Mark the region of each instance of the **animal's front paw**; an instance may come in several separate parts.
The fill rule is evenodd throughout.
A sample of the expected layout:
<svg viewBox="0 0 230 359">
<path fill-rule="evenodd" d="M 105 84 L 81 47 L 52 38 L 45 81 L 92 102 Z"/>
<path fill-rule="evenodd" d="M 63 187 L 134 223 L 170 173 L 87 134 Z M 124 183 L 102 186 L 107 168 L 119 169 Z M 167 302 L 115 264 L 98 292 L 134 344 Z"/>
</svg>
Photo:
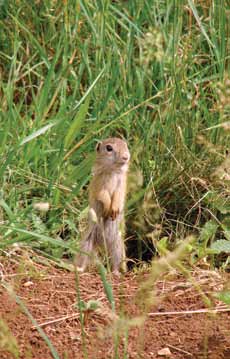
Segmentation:
<svg viewBox="0 0 230 359">
<path fill-rule="evenodd" d="M 120 212 L 118 208 L 111 208 L 110 215 L 111 219 L 114 221 L 118 216 Z"/>
</svg>

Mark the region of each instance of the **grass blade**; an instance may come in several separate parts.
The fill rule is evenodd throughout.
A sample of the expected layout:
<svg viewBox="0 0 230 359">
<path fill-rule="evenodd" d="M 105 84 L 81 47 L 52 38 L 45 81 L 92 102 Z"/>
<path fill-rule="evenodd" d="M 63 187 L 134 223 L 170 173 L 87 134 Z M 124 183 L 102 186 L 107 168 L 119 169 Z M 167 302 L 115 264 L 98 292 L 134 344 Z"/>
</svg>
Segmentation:
<svg viewBox="0 0 230 359">
<path fill-rule="evenodd" d="M 40 335 L 46 343 L 49 348 L 52 355 L 54 359 L 60 359 L 60 358 L 57 352 L 52 343 L 46 334 L 43 330 L 39 325 L 36 320 L 32 315 L 26 306 L 23 302 L 19 297 L 7 283 L 2 283 L 2 286 L 6 289 L 10 296 L 14 298 L 16 302 L 20 307 L 24 313 L 30 320 L 39 333 Z"/>
<path fill-rule="evenodd" d="M 50 63 L 47 56 L 45 51 L 43 47 L 41 46 L 37 40 L 33 35 L 29 29 L 19 21 L 19 19 L 15 17 L 11 14 L 10 16 L 14 21 L 22 30 L 26 32 L 32 44 L 33 44 L 40 54 L 43 60 L 47 67 L 48 68 L 50 67 Z"/>
<path fill-rule="evenodd" d="M 72 123 L 66 135 L 65 140 L 65 147 L 66 149 L 69 148 L 72 143 L 79 132 L 87 114 L 87 113 L 89 106 L 90 101 L 90 97 L 89 96 L 86 100 L 86 103 L 81 105 L 79 110 Z"/>
<path fill-rule="evenodd" d="M 212 42 L 207 34 L 207 33 L 201 21 L 199 16 L 195 5 L 193 1 L 194 0 L 188 0 L 189 5 L 197 22 L 197 23 L 201 30 L 209 45 L 213 48 L 215 48 L 214 44 Z"/>
<path fill-rule="evenodd" d="M 115 300 L 113 294 L 112 286 L 111 285 L 108 281 L 106 277 L 107 272 L 103 264 L 102 263 L 98 263 L 98 270 L 103 284 L 104 290 L 106 294 L 108 300 L 111 305 L 113 311 L 115 311 Z"/>
<path fill-rule="evenodd" d="M 87 97 L 91 92 L 95 86 L 102 76 L 105 71 L 105 66 L 100 72 L 96 78 L 90 86 L 86 92 L 81 99 L 73 109 L 74 110 L 75 110 L 84 102 Z"/>
<path fill-rule="evenodd" d="M 28 239 L 32 240 L 32 238 L 35 238 L 41 241 L 41 242 L 45 242 L 64 248 L 70 248 L 70 245 L 67 243 L 61 240 L 52 238 L 48 236 L 38 233 L 31 231 L 30 231 L 16 227 L 11 227 L 3 225 L 0 227 L 3 228 L 11 230 L 13 232 L 17 232 L 23 234 L 24 234 L 28 237 L 26 241 L 30 240 Z M 10 244 L 17 243 L 17 239 L 13 240 L 8 240 L 10 241 L 0 243 L 0 247 L 4 247 Z"/>
<path fill-rule="evenodd" d="M 19 146 L 22 146 L 27 143 L 40 136 L 45 133 L 51 128 L 56 125 L 57 125 L 58 121 L 54 122 L 44 126 L 38 130 L 37 130 L 23 139 L 20 143 Z"/>
</svg>

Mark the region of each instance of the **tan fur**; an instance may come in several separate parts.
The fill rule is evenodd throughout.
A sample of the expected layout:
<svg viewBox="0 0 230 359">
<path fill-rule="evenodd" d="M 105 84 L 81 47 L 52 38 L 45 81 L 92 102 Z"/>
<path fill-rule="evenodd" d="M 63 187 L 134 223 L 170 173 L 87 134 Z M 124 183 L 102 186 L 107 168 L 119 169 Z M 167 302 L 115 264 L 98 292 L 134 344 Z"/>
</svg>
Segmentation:
<svg viewBox="0 0 230 359">
<path fill-rule="evenodd" d="M 109 138 L 99 143 L 96 148 L 97 153 L 95 163 L 93 169 L 93 176 L 89 188 L 89 204 L 90 210 L 96 212 L 97 223 L 93 222 L 90 217 L 88 230 L 82 241 L 80 251 L 86 253 L 78 255 L 77 260 L 77 266 L 80 271 L 84 271 L 88 265 L 90 257 L 94 255 L 94 249 L 96 245 L 105 245 L 111 262 L 113 271 L 118 272 L 125 263 L 125 250 L 120 231 L 120 226 L 123 219 L 123 214 L 125 202 L 127 175 L 130 154 L 126 142 L 118 138 Z"/>
</svg>

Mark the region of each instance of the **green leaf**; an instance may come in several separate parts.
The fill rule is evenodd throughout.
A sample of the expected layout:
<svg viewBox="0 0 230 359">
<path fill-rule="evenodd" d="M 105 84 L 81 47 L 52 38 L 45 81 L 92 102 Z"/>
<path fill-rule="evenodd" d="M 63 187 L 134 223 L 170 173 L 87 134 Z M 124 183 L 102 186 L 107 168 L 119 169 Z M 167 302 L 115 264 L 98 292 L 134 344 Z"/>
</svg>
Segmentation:
<svg viewBox="0 0 230 359">
<path fill-rule="evenodd" d="M 205 201 L 213 207 L 211 208 L 217 209 L 220 213 L 225 214 L 230 213 L 230 201 L 228 197 L 223 197 L 220 193 L 214 192 L 208 192 Z"/>
<path fill-rule="evenodd" d="M 115 15 L 116 17 L 119 16 L 132 27 L 135 29 L 138 34 L 139 35 L 143 35 L 143 33 L 139 27 L 138 29 L 138 26 L 132 21 L 130 19 L 125 13 L 125 12 L 119 10 L 119 9 L 112 5 L 109 6 L 110 8 L 116 15 Z M 122 22 L 121 23 L 122 25 Z"/>
<path fill-rule="evenodd" d="M 85 311 L 87 307 L 87 305 L 85 301 L 83 300 L 81 300 L 74 306 L 81 311 Z"/>
<path fill-rule="evenodd" d="M 225 199 L 225 201 L 217 203 L 216 204 L 216 208 L 221 212 L 219 213 L 226 214 L 230 213 L 230 204 L 228 200 L 228 203 Z"/>
<path fill-rule="evenodd" d="M 156 244 L 157 244 L 157 250 L 158 250 L 160 254 L 164 255 L 166 252 L 168 248 L 168 237 L 164 236 L 166 237 L 162 237 Z"/>
<path fill-rule="evenodd" d="M 50 243 L 50 244 L 59 246 L 63 248 L 70 248 L 70 245 L 67 243 L 59 239 L 55 239 L 51 237 L 38 233 L 31 231 L 25 230 L 17 227 L 9 226 L 4 226 L 3 224 L 2 228 L 10 229 L 13 233 L 14 232 L 26 235 L 25 243 L 27 241 L 31 241 L 35 238 L 39 240 L 38 241 Z M 0 248 L 7 246 L 16 242 L 18 242 L 17 239 L 13 239 L 6 242 L 0 244 Z"/>
<path fill-rule="evenodd" d="M 222 220 L 221 227 L 223 229 L 224 237 L 228 240 L 230 241 L 230 220 L 229 216 L 224 216 L 226 217 Z"/>
<path fill-rule="evenodd" d="M 5 211 L 10 221 L 12 221 L 14 217 L 14 214 L 11 209 L 8 205 L 3 198 L 1 199 L 0 200 L 0 207 L 2 207 Z"/>
<path fill-rule="evenodd" d="M 39 325 L 35 318 L 34 318 L 30 312 L 27 307 L 21 299 L 13 290 L 7 283 L 3 283 L 2 285 L 15 300 L 20 307 L 24 313 L 30 320 L 36 329 L 49 348 L 50 351 L 54 359 L 60 359 L 59 355 L 48 336 L 46 334 L 43 330 Z"/>
<path fill-rule="evenodd" d="M 204 226 L 201 231 L 199 239 L 199 243 L 200 241 L 206 247 L 208 242 L 211 238 L 215 236 L 218 226 L 218 224 L 212 220 L 206 222 Z"/>
<path fill-rule="evenodd" d="M 105 70 L 105 68 L 103 68 L 100 72 L 96 78 L 85 93 L 81 99 L 74 108 L 73 110 L 76 110 L 79 106 L 80 108 L 80 106 L 91 92 L 97 83 L 99 81 Z"/>
<path fill-rule="evenodd" d="M 215 293 L 215 297 L 224 303 L 228 305 L 230 305 L 230 292 L 228 291 L 221 291 L 223 292 Z"/>
<path fill-rule="evenodd" d="M 47 131 L 58 123 L 58 121 L 57 121 L 55 122 L 54 122 L 44 126 L 38 130 L 37 130 L 23 139 L 20 143 L 19 146 L 25 145 L 24 144 L 29 142 L 43 134 L 47 132 Z"/>
<path fill-rule="evenodd" d="M 98 309 L 99 307 L 100 309 L 101 303 L 99 300 L 89 300 L 87 303 L 87 310 L 91 310 L 94 311 Z"/>
<path fill-rule="evenodd" d="M 89 311 L 94 311 L 103 305 L 102 304 L 99 300 L 90 300 L 87 302 L 83 301 L 85 300 L 80 300 L 79 302 L 74 305 L 77 309 L 84 312 Z"/>
<path fill-rule="evenodd" d="M 196 8 L 194 3 L 193 0 L 188 0 L 189 5 L 197 22 L 198 26 L 200 27 L 201 31 L 206 39 L 209 45 L 213 48 L 215 48 L 214 44 L 213 44 L 208 36 L 206 31 L 201 21 Z"/>
<path fill-rule="evenodd" d="M 98 266 L 99 273 L 103 284 L 104 290 L 106 294 L 107 298 L 111 305 L 113 312 L 115 309 L 115 302 L 113 294 L 112 286 L 111 285 L 107 280 L 106 276 L 107 272 L 103 264 L 101 263 L 99 263 Z"/>
<path fill-rule="evenodd" d="M 58 47 L 52 61 L 51 65 L 45 78 L 44 83 L 41 89 L 40 93 L 38 97 L 37 110 L 37 121 L 39 122 L 42 118 L 43 117 L 46 110 L 47 102 L 49 98 L 50 94 L 51 86 L 54 81 L 56 75 L 55 71 L 55 67 L 59 57 L 61 51 L 61 47 Z M 59 84 L 62 83 L 63 79 L 62 78 L 60 82 L 59 80 Z"/>
<path fill-rule="evenodd" d="M 88 97 L 85 103 L 81 105 L 79 110 L 74 119 L 66 135 L 64 143 L 66 149 L 70 147 L 75 138 L 79 132 L 81 128 L 87 114 L 89 106 L 90 98 L 91 97 Z"/>
<path fill-rule="evenodd" d="M 230 253 L 230 241 L 222 239 L 216 241 L 211 245 L 211 249 L 216 251 L 214 252 L 218 254 L 222 252 L 226 253 Z"/>
</svg>

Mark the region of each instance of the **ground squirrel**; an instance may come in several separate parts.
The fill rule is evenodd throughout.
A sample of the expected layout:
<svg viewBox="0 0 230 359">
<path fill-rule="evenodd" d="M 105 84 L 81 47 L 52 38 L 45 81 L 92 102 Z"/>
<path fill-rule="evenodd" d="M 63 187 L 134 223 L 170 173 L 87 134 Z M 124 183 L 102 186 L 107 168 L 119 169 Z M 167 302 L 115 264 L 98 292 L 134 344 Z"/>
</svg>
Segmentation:
<svg viewBox="0 0 230 359">
<path fill-rule="evenodd" d="M 89 186 L 89 221 L 88 228 L 82 240 L 80 247 L 80 252 L 76 259 L 76 264 L 79 271 L 84 271 L 88 266 L 90 259 L 94 254 L 95 247 L 100 246 L 104 246 L 111 262 L 113 272 L 118 273 L 126 270 L 125 255 L 125 249 L 121 233 L 121 229 L 124 219 L 124 209 L 128 166 L 130 158 L 130 154 L 126 142 L 118 138 L 108 138 L 98 143 L 96 147 L 96 158 L 92 173 L 93 176 Z"/>
</svg>

